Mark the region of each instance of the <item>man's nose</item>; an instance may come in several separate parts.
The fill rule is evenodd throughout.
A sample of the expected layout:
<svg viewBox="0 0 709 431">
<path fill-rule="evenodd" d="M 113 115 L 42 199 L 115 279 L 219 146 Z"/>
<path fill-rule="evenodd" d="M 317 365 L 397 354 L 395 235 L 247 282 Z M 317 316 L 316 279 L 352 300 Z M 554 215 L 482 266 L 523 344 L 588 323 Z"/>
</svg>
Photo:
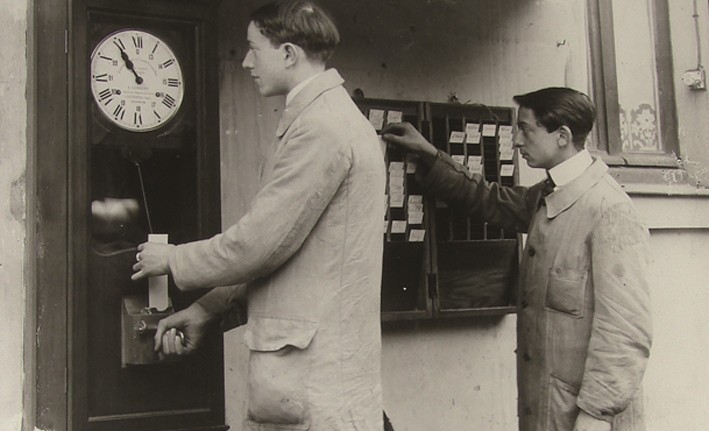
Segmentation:
<svg viewBox="0 0 709 431">
<path fill-rule="evenodd" d="M 250 53 L 247 53 L 244 58 L 242 62 L 242 67 L 246 69 L 250 69 L 253 68 L 253 63 L 250 58 Z"/>
<path fill-rule="evenodd" d="M 513 131 L 513 147 L 517 148 L 522 146 L 523 144 L 522 140 L 519 136 L 519 134 L 516 130 L 514 133 Z"/>
</svg>

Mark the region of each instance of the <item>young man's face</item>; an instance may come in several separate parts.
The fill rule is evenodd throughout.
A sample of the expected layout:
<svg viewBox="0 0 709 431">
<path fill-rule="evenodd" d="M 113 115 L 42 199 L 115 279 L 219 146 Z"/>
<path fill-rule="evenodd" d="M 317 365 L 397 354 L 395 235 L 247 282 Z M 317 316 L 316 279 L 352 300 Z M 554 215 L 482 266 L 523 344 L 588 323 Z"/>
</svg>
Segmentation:
<svg viewBox="0 0 709 431">
<path fill-rule="evenodd" d="M 255 81 L 261 94 L 266 97 L 271 96 L 287 94 L 288 90 L 286 75 L 285 51 L 280 47 L 275 47 L 266 36 L 264 36 L 255 24 L 251 22 L 248 27 L 247 34 L 247 40 L 249 45 L 249 49 L 242 63 L 243 67 L 248 70 Z"/>
<path fill-rule="evenodd" d="M 538 122 L 534 113 L 531 109 L 524 107 L 520 107 L 518 111 L 517 128 L 514 138 L 514 146 L 519 149 L 520 154 L 527 162 L 530 167 L 549 169 L 555 166 L 563 161 L 562 150 L 559 145 L 560 134 L 558 130 L 549 132 L 542 126 Z"/>
</svg>

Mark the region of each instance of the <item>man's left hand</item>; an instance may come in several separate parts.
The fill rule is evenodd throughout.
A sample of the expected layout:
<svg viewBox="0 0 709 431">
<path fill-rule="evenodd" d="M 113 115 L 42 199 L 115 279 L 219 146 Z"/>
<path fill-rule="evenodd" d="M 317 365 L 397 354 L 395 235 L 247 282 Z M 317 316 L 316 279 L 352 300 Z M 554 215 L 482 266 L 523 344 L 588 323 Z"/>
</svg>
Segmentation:
<svg viewBox="0 0 709 431">
<path fill-rule="evenodd" d="M 133 266 L 134 273 L 131 277 L 132 280 L 138 280 L 146 277 L 164 275 L 170 273 L 169 263 L 169 259 L 175 252 L 175 246 L 171 244 L 165 244 L 146 242 L 138 245 L 138 252 L 136 255 L 136 262 Z"/>
<path fill-rule="evenodd" d="M 611 431 L 611 425 L 609 422 L 596 418 L 581 410 L 577 418 L 574 426 L 573 431 Z"/>
</svg>

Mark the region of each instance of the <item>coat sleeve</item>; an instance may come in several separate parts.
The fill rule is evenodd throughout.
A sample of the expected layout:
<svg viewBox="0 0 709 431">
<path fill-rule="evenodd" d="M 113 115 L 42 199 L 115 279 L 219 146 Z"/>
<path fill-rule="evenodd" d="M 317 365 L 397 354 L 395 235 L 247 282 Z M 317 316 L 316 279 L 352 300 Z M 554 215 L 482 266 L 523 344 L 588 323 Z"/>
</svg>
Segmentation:
<svg viewBox="0 0 709 431">
<path fill-rule="evenodd" d="M 253 200 L 250 211 L 235 224 L 223 233 L 206 240 L 179 245 L 169 262 L 171 272 L 178 287 L 185 289 L 231 285 L 250 281 L 267 275 L 280 266 L 299 249 L 326 208 L 348 173 L 351 163 L 351 154 L 335 139 L 336 131 L 327 130 L 337 125 L 321 124 L 310 124 L 306 128 L 293 123 L 292 135 L 276 153 L 273 173 L 264 187 Z"/>
<path fill-rule="evenodd" d="M 212 316 L 221 316 L 222 330 L 227 331 L 243 324 L 246 323 L 246 305 L 247 285 L 242 284 L 230 286 L 222 286 L 212 289 L 195 301 L 201 306 Z"/>
<path fill-rule="evenodd" d="M 472 174 L 463 166 L 456 162 L 446 153 L 439 151 L 438 156 L 433 161 L 429 161 L 430 169 L 420 179 L 425 189 L 439 199 L 454 207 L 463 211 L 467 214 L 483 217 L 487 222 L 501 228 L 527 232 L 540 195 L 540 187 L 536 185 L 530 188 L 518 186 L 512 187 L 506 187 L 494 182 L 487 182 L 480 174 Z"/>
<path fill-rule="evenodd" d="M 627 408 L 640 386 L 645 370 L 651 345 L 651 332 L 650 301 L 647 274 L 649 251 L 647 230 L 640 221 L 636 211 L 628 201 L 611 205 L 603 205 L 601 220 L 591 237 L 591 269 L 595 307 L 590 340 L 581 388 L 577 401 L 578 407 L 597 418 L 612 422 L 614 416 Z"/>
</svg>

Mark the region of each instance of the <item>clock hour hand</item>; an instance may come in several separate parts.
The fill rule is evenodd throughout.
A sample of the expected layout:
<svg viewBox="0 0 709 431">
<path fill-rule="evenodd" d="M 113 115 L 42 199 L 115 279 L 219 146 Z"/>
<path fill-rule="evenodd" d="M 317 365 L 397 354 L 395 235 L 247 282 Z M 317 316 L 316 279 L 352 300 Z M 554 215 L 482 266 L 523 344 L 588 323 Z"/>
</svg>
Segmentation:
<svg viewBox="0 0 709 431">
<path fill-rule="evenodd" d="M 135 75 L 135 80 L 137 84 L 142 84 L 143 80 L 143 78 L 138 75 L 134 68 L 134 64 L 133 63 L 125 52 L 124 50 L 119 48 L 121 56 L 125 63 L 127 68 Z"/>
</svg>

